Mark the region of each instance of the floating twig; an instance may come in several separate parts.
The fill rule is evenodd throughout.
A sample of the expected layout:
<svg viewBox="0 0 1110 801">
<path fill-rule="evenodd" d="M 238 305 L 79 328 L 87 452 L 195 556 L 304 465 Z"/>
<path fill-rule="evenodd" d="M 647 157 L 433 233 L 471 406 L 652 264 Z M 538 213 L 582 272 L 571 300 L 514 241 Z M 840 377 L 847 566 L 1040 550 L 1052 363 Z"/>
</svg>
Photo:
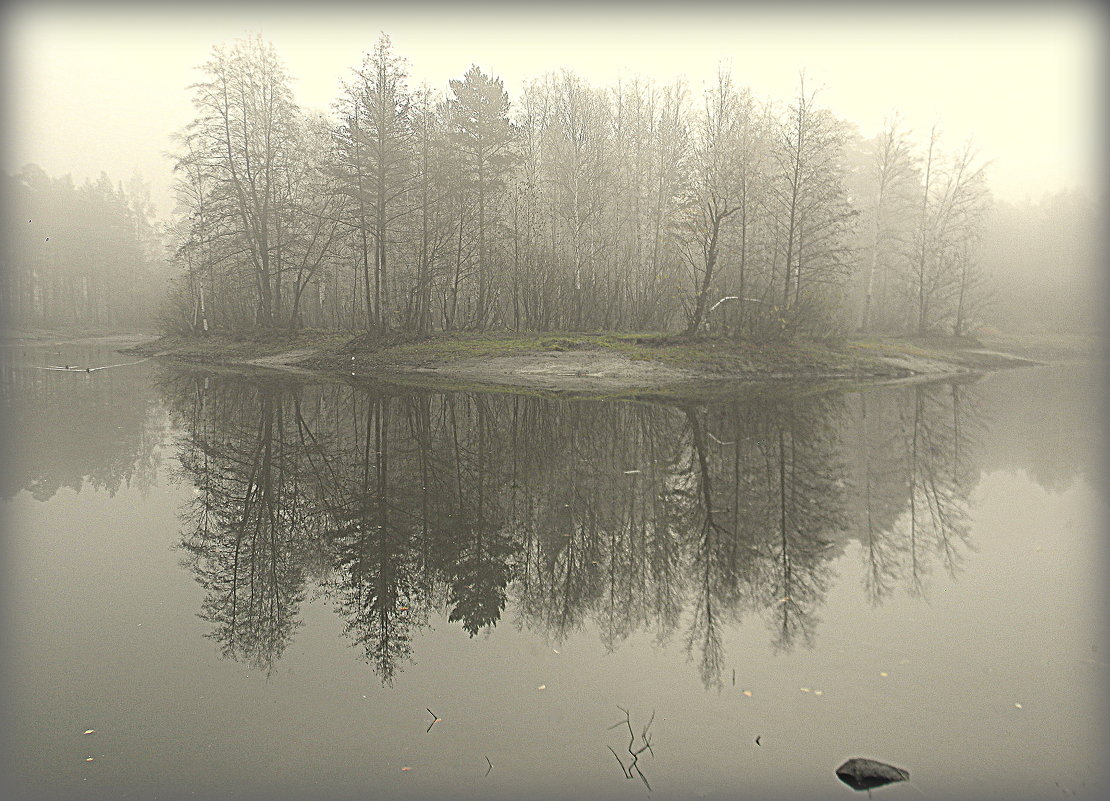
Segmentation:
<svg viewBox="0 0 1110 801">
<path fill-rule="evenodd" d="M 655 713 L 654 708 L 648 722 L 643 729 L 641 733 L 641 738 L 644 743 L 644 748 L 646 748 L 654 759 L 654 752 L 651 746 L 649 737 L 648 736 L 648 730 L 654 721 Z M 643 749 L 635 753 L 640 753 Z"/>
<path fill-rule="evenodd" d="M 493 767 L 493 763 L 489 760 L 488 756 L 485 756 L 485 760 L 487 761 L 488 765 L 487 771 L 485 772 L 484 776 L 488 776 L 491 771 L 492 771 Z"/>
<path fill-rule="evenodd" d="M 431 729 L 437 722 L 441 722 L 441 719 L 433 712 L 428 708 L 425 709 L 432 715 L 433 719 L 427 728 L 426 733 L 429 733 Z"/>
<path fill-rule="evenodd" d="M 607 745 L 607 747 L 614 756 L 621 768 L 623 773 L 625 774 L 625 778 L 632 778 L 632 776 L 628 769 L 625 767 L 619 756 L 612 747 Z"/>
<path fill-rule="evenodd" d="M 651 745 L 648 732 L 654 720 L 655 713 L 653 709 L 651 716 L 641 732 L 640 739 L 644 745 L 634 750 L 636 737 L 632 727 L 628 710 L 618 705 L 618 709 L 625 713 L 625 719 L 607 727 L 611 729 L 626 725 L 629 732 L 630 738 L 629 744 L 627 749 L 632 758 L 627 767 L 611 746 L 607 746 L 618 762 L 626 779 L 632 779 L 634 775 L 639 777 L 650 793 L 651 786 L 638 764 L 640 754 L 647 750 L 654 757 L 654 752 Z"/>
</svg>

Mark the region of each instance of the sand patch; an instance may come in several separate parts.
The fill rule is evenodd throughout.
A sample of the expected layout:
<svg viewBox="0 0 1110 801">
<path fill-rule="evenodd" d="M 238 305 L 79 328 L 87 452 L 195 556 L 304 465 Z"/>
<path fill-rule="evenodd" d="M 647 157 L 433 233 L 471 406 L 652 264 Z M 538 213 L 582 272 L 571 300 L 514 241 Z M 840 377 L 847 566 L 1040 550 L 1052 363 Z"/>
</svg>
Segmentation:
<svg viewBox="0 0 1110 801">
<path fill-rule="evenodd" d="M 469 358 L 448 364 L 423 368 L 415 371 L 491 383 L 571 390 L 616 390 L 631 387 L 657 387 L 705 378 L 702 374 L 652 362 L 631 359 L 611 352 L 596 350 L 576 350 L 572 351 L 554 351 L 510 356 Z"/>
</svg>

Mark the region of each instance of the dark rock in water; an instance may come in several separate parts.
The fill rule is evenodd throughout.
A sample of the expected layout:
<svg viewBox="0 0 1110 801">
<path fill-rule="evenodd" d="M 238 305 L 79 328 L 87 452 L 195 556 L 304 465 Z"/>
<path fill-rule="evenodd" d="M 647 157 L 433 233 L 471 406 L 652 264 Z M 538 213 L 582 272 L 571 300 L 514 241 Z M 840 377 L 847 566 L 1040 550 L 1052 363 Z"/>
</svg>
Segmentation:
<svg viewBox="0 0 1110 801">
<path fill-rule="evenodd" d="M 848 760 L 836 770 L 836 775 L 846 784 L 858 791 L 867 790 L 893 783 L 910 780 L 908 771 L 874 760 L 862 758 L 854 758 Z"/>
</svg>

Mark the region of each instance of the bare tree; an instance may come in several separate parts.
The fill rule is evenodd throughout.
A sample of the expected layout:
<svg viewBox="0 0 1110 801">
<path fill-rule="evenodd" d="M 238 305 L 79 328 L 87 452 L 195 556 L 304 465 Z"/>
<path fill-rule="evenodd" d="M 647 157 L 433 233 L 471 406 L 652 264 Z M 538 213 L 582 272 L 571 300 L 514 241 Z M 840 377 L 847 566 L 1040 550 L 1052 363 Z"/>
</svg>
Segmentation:
<svg viewBox="0 0 1110 801">
<path fill-rule="evenodd" d="M 976 237 L 989 201 L 985 183 L 986 164 L 980 161 L 971 142 L 953 155 L 947 157 L 938 150 L 939 134 L 935 126 L 931 132 L 924 168 L 924 184 L 921 191 L 919 220 L 915 234 L 916 257 L 911 269 L 909 285 L 913 296 L 917 334 L 925 336 L 956 316 L 964 317 L 973 272 L 958 267 L 962 258 L 971 254 L 965 249 Z"/>
<path fill-rule="evenodd" d="M 184 169 L 187 162 L 203 172 L 203 191 L 218 212 L 232 242 L 225 252 L 232 270 L 246 270 L 251 277 L 257 302 L 255 321 L 268 326 L 279 322 L 282 312 L 281 256 L 283 245 L 278 214 L 288 199 L 285 193 L 301 118 L 289 87 L 289 80 L 272 46 L 256 36 L 213 48 L 212 58 L 202 67 L 207 79 L 191 86 L 197 117 L 184 131 L 182 151 L 177 156 L 177 168 Z"/>
<path fill-rule="evenodd" d="M 880 289 L 879 306 L 885 308 L 888 263 L 894 255 L 893 240 L 896 236 L 895 229 L 908 210 L 907 203 L 915 178 L 915 168 L 911 145 L 906 134 L 901 128 L 899 119 L 895 114 L 872 144 L 869 170 L 873 194 L 869 209 L 871 220 L 871 232 L 870 251 L 860 329 L 866 332 L 873 326 L 873 309 L 876 284 Z"/>
<path fill-rule="evenodd" d="M 780 281 L 781 293 L 778 305 L 783 326 L 794 330 L 799 322 L 799 307 L 805 286 L 834 282 L 844 277 L 850 265 L 846 236 L 851 229 L 856 212 L 849 204 L 844 184 L 843 150 L 845 135 L 842 124 L 827 111 L 816 106 L 816 92 L 806 93 L 804 73 L 799 81 L 799 92 L 781 128 L 774 158 L 778 173 L 774 194 L 782 240 L 783 270 Z"/>
<path fill-rule="evenodd" d="M 690 248 L 687 252 L 687 261 L 695 280 L 692 309 L 686 333 L 694 334 L 702 328 L 707 310 L 709 290 L 717 268 L 725 225 L 743 206 L 743 186 L 741 180 L 739 134 L 741 108 L 730 78 L 726 73 L 720 72 L 714 89 L 707 93 L 703 109 L 694 122 L 691 158 L 691 181 L 688 199 L 688 216 L 686 225 Z"/>
<path fill-rule="evenodd" d="M 323 323 L 322 302 L 322 279 L 327 267 L 337 264 L 344 254 L 341 208 L 344 200 L 335 173 L 328 169 L 329 146 L 332 133 L 327 121 L 321 115 L 306 119 L 301 129 L 293 169 L 288 173 L 283 191 L 289 202 L 285 210 L 283 226 L 287 242 L 282 257 L 283 270 L 290 274 L 293 295 L 288 322 L 291 331 L 301 324 L 302 300 L 306 289 L 315 281 L 318 290 L 314 312 L 316 322 Z"/>
</svg>

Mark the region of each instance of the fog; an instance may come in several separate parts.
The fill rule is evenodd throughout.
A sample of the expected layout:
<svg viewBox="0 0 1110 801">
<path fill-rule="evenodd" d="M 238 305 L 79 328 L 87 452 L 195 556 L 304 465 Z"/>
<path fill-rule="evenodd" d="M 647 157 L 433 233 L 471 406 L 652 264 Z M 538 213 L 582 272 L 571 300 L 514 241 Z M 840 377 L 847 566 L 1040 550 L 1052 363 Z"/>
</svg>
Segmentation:
<svg viewBox="0 0 1110 801">
<path fill-rule="evenodd" d="M 446 4 L 390 5 L 365 11 L 348 5 L 313 4 L 311 14 L 289 6 L 161 4 L 157 5 L 7 3 L 4 14 L 6 64 L 4 168 L 10 172 L 32 161 L 50 174 L 94 179 L 103 171 L 126 181 L 137 168 L 153 186 L 154 201 L 161 215 L 170 212 L 169 133 L 188 123 L 192 111 L 186 89 L 215 44 L 256 31 L 275 44 L 293 78 L 297 101 L 307 108 L 327 111 L 340 86 L 383 30 L 411 65 L 414 86 L 426 81 L 438 91 L 474 63 L 502 79 L 514 100 L 528 80 L 568 67 L 596 86 L 640 76 L 665 81 L 684 76 L 694 90 L 713 81 L 720 64 L 730 65 L 736 80 L 769 97 L 788 100 L 804 67 L 814 87 L 823 86 L 822 101 L 871 137 L 894 109 L 920 134 L 937 122 L 954 142 L 972 137 L 992 160 L 991 186 L 997 197 L 1016 202 L 1064 189 L 1099 190 L 1104 26 L 1099 3 L 945 5 L 913 2 L 890 10 L 867 4 L 684 4 L 680 13 L 660 4 L 634 10 L 622 4 L 529 4 L 527 11 L 494 3 L 468 4 L 464 12 Z"/>
</svg>

